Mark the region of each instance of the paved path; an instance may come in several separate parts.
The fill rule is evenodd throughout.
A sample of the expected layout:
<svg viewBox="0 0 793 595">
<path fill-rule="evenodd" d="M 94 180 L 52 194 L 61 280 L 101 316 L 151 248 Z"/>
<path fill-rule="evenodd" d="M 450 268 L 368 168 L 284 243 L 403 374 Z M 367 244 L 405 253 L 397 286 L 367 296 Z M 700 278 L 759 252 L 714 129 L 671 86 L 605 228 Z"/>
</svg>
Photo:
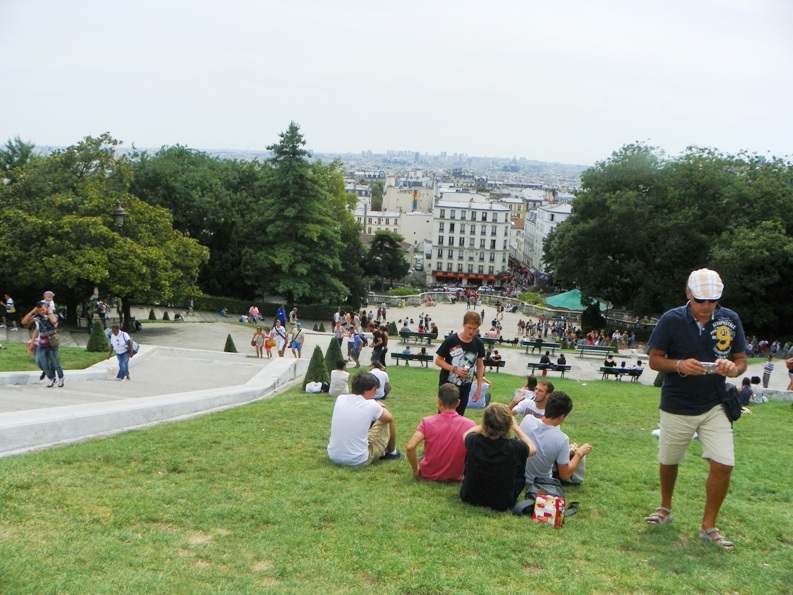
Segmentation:
<svg viewBox="0 0 793 595">
<path fill-rule="evenodd" d="M 313 332 L 314 321 L 303 321 L 306 335 L 302 362 L 298 366 L 288 350 L 284 358 L 256 359 L 250 341 L 255 327 L 222 320 L 216 313 L 203 312 L 188 318 L 186 323 L 166 322 L 147 322 L 135 338 L 141 346 L 141 352 L 131 360 L 131 381 L 118 381 L 114 378 L 117 371 L 114 358 L 82 371 L 66 371 L 66 385 L 62 388 L 47 388 L 35 372 L 0 373 L 0 429 L 19 422 L 22 414 L 27 422 L 47 418 L 58 412 L 85 411 L 114 403 L 132 408 L 136 399 L 150 407 L 151 399 L 189 399 L 189 394 L 225 393 L 252 385 L 274 387 L 302 375 L 316 344 L 325 350 L 332 334 Z M 422 312 L 430 315 L 439 328 L 441 337 L 447 331 L 460 329 L 466 309 L 465 304 L 442 304 L 428 308 L 410 307 L 389 309 L 388 316 L 390 320 L 415 319 L 412 328 L 417 328 L 418 315 Z M 600 380 L 601 357 L 590 356 L 582 358 L 571 354 L 567 359 L 572 368 L 566 377 L 583 382 Z M 507 363 L 499 374 L 526 375 L 528 362 L 538 360 L 538 354 L 526 355 L 524 348 L 497 347 Z M 505 312 L 502 322 L 506 338 L 517 336 L 517 323 L 522 315 Z M 787 387 L 787 374 L 780 360 L 769 387 L 781 390 Z M 63 345 L 86 346 L 88 333 L 63 333 Z M 27 340 L 27 330 L 12 333 L 0 328 L 0 338 L 10 342 Z M 231 354 L 223 352 L 228 334 L 232 336 L 239 353 Z M 640 379 L 641 384 L 651 385 L 656 374 L 648 369 Z M 390 352 L 399 351 L 405 347 L 393 337 L 389 343 Z M 148 309 L 134 309 L 132 314 L 142 321 L 148 317 Z M 751 366 L 746 375 L 762 375 L 761 365 Z M 615 359 L 631 362 L 637 356 L 623 352 Z M 485 306 L 485 320 L 491 320 L 495 314 L 494 308 Z M 498 380 L 499 373 L 488 372 L 489 378 Z M 368 361 L 368 349 L 362 354 L 361 362 Z M 551 371 L 549 378 L 558 378 L 559 374 Z M 0 430 L 0 454 L 2 454 L 2 434 Z"/>
</svg>

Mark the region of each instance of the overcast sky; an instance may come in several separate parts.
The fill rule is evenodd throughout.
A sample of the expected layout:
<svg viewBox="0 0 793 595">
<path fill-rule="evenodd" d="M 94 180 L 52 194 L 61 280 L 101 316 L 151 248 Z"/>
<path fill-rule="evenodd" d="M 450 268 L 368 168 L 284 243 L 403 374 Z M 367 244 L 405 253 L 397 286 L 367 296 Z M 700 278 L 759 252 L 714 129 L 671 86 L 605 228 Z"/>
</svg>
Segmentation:
<svg viewBox="0 0 793 595">
<path fill-rule="evenodd" d="M 69 145 L 104 132 L 140 148 L 179 144 L 199 149 L 265 149 L 293 120 L 299 124 L 311 150 L 325 152 L 407 150 L 429 153 L 443 152 L 588 164 L 607 158 L 627 142 L 644 141 L 674 155 L 691 145 L 780 156 L 793 154 L 793 3 L 789 0 L 447 0 L 131 0 L 0 0 L 0 54 L 4 59 L 0 97 L 0 143 L 17 136 L 40 145 Z"/>
</svg>

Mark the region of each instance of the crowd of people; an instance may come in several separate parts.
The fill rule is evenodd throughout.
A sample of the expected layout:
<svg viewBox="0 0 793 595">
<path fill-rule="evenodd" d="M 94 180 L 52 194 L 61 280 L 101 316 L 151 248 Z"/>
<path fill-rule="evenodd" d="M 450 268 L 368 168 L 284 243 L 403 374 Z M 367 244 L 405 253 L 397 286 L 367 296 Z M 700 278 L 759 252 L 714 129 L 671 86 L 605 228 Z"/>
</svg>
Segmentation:
<svg viewBox="0 0 793 595">
<path fill-rule="evenodd" d="M 503 511 L 513 508 L 523 489 L 548 480 L 573 486 L 584 482 L 591 443 L 573 444 L 560 427 L 573 411 L 573 399 L 546 379 L 527 378 L 525 385 L 516 389 L 509 404 L 494 402 L 485 407 L 479 424 L 465 416 L 466 409 L 483 399 L 485 346 L 478 334 L 483 319 L 476 311 L 467 310 L 460 331 L 448 335 L 436 350 L 434 364 L 440 369 L 436 413 L 423 418 L 405 446 L 412 475 L 419 480 L 460 482 L 460 498 L 467 503 Z M 691 273 L 685 288 L 686 304 L 663 314 L 649 341 L 650 356 L 649 367 L 665 374 L 661 391 L 659 445 L 660 505 L 643 519 L 651 526 L 672 523 L 672 499 L 679 469 L 693 435 L 698 435 L 709 470 L 704 510 L 697 537 L 726 551 L 735 547 L 715 525 L 735 462 L 732 426 L 721 405 L 729 386 L 725 379 L 738 377 L 746 371 L 747 344 L 738 314 L 719 305 L 724 286 L 717 272 L 705 268 Z M 396 446 L 396 420 L 377 394 L 383 382 L 374 372 L 382 367 L 373 349 L 371 369 L 353 376 L 351 394 L 339 393 L 333 410 L 328 455 L 331 461 L 346 465 L 368 465 L 376 461 L 403 458 Z M 757 398 L 747 377 L 742 382 L 741 403 L 748 404 Z M 599 337 L 592 340 L 624 341 L 623 333 L 616 332 L 610 337 Z M 342 372 L 346 364 L 342 359 L 337 368 Z M 347 385 L 337 384 L 337 390 L 344 390 Z"/>
</svg>

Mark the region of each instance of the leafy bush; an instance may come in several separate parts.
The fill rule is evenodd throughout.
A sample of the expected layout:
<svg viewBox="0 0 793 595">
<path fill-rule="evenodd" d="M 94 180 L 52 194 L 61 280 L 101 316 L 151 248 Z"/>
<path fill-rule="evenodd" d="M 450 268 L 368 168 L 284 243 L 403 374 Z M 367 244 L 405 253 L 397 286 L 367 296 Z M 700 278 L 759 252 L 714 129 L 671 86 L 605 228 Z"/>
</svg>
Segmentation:
<svg viewBox="0 0 793 595">
<path fill-rule="evenodd" d="M 105 352 L 109 351 L 109 347 L 107 338 L 104 332 L 104 328 L 100 320 L 96 319 L 91 326 L 91 331 L 87 345 L 86 351 L 91 352 Z"/>
<path fill-rule="evenodd" d="M 388 290 L 387 294 L 391 296 L 408 296 L 417 295 L 421 293 L 420 289 L 412 287 L 399 287 L 392 289 Z"/>
<path fill-rule="evenodd" d="M 524 292 L 519 295 L 518 299 L 522 301 L 532 305 L 543 304 L 544 301 L 540 294 L 536 292 Z"/>
<path fill-rule="evenodd" d="M 317 344 L 314 348 L 307 372 L 302 384 L 303 391 L 305 389 L 307 382 L 321 382 L 330 383 L 330 376 L 325 364 L 325 360 L 321 349 Z"/>
<path fill-rule="evenodd" d="M 157 320 L 156 315 L 153 309 L 154 308 L 151 308 L 148 316 L 148 320 L 156 321 Z"/>
<path fill-rule="evenodd" d="M 169 315 L 167 311 L 164 311 L 162 320 L 165 321 L 169 321 L 170 319 Z"/>
<path fill-rule="evenodd" d="M 398 335 L 398 331 L 396 323 L 392 320 L 389 325 L 388 331 L 388 335 L 392 337 L 397 337 Z"/>
<path fill-rule="evenodd" d="M 234 353 L 238 352 L 235 345 L 233 340 L 231 334 L 228 334 L 225 344 L 224 348 L 224 352 Z"/>
<path fill-rule="evenodd" d="M 319 325 L 318 332 L 326 333 L 326 330 L 324 326 L 324 323 L 320 322 Z"/>
</svg>

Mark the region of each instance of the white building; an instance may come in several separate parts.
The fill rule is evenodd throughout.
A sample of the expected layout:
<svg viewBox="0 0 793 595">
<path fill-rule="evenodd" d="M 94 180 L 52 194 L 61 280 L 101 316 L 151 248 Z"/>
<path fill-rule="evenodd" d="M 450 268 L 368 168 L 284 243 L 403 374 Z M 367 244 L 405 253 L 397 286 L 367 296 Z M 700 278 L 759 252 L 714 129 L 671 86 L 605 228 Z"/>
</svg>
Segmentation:
<svg viewBox="0 0 793 595">
<path fill-rule="evenodd" d="M 425 264 L 425 270 L 429 271 L 437 284 L 453 284 L 477 286 L 496 283 L 505 278 L 508 268 L 511 208 L 478 194 L 465 192 L 443 192 L 435 202 L 433 209 L 432 257 Z"/>
<path fill-rule="evenodd" d="M 569 204 L 550 204 L 539 207 L 535 210 L 529 212 L 529 216 L 525 222 L 524 229 L 523 246 L 518 248 L 519 254 L 521 249 L 525 260 L 518 259 L 522 263 L 539 271 L 543 272 L 543 244 L 545 239 L 554 228 L 569 217 L 573 207 Z"/>
</svg>

